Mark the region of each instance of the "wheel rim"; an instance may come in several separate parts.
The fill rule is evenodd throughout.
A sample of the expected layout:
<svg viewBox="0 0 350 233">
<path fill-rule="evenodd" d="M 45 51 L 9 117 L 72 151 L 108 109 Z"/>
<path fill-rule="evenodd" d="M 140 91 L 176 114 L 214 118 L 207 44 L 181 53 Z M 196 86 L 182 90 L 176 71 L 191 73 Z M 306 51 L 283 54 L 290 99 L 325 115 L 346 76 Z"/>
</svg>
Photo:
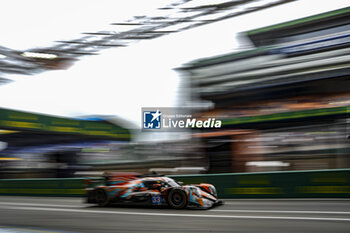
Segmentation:
<svg viewBox="0 0 350 233">
<path fill-rule="evenodd" d="M 176 205 L 181 205 L 183 202 L 183 196 L 179 193 L 174 193 L 172 197 L 172 202 Z"/>
</svg>

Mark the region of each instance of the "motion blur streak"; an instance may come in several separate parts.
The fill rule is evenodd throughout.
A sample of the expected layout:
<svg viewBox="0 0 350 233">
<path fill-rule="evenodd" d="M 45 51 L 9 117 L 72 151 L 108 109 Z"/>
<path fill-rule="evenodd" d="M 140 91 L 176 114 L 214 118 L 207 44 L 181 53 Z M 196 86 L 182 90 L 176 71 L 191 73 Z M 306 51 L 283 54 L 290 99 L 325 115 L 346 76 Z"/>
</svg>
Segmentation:
<svg viewBox="0 0 350 233">
<path fill-rule="evenodd" d="M 8 207 L 4 206 L 0 209 L 24 210 L 42 211 L 65 212 L 87 213 L 98 214 L 112 214 L 135 215 L 152 216 L 185 217 L 192 217 L 215 218 L 232 218 L 255 219 L 270 219 L 293 220 L 307 220 L 330 221 L 350 221 L 350 218 L 327 218 L 305 217 L 290 217 L 278 216 L 280 217 L 274 216 L 242 216 L 236 215 L 238 216 L 226 215 L 214 215 L 192 214 L 181 214 L 159 213 L 137 212 L 112 211 L 88 210 L 64 209 L 55 208 L 25 207 Z M 255 211 L 250 211 L 253 212 Z"/>
<path fill-rule="evenodd" d="M 0 42 L 0 215 L 0 231 L 7 231 L 6 226 L 26 232 L 33 228 L 43 231 L 105 233 L 128 232 L 259 232 L 278 233 L 285 232 L 350 233 L 350 198 L 350 190 L 350 7 L 344 0 L 320 1 L 294 0 L 168 0 L 154 10 L 155 1 L 141 1 L 130 8 L 132 16 L 127 19 L 107 19 L 109 14 L 116 16 L 123 5 L 116 1 L 107 0 L 96 4 L 95 13 L 99 12 L 109 25 L 99 30 L 84 29 L 84 34 L 75 38 L 57 38 L 55 43 L 46 47 L 38 45 L 28 49 L 10 48 Z M 234 29 L 231 47 L 215 57 L 204 57 L 208 53 L 198 50 L 219 47 L 222 35 L 212 28 L 223 24 L 225 32 Z M 62 0 L 42 11 L 51 14 L 53 9 L 67 8 L 66 14 L 58 15 L 59 21 L 82 21 L 81 15 L 86 4 L 79 0 L 75 20 L 68 20 L 68 9 L 75 4 L 63 4 Z M 10 14 L 24 26 L 29 25 L 30 17 L 23 23 L 20 10 L 31 11 L 19 3 Z M 22 35 L 15 40 L 31 34 L 10 26 L 11 20 L 7 20 L 8 28 Z M 47 20 L 50 29 L 67 29 Z M 33 8 L 42 9 L 36 1 L 28 1 Z M 42 112 L 61 114 L 66 116 L 46 115 Z M 90 23 L 99 17 L 92 13 Z M 120 4 L 120 7 L 110 7 L 109 3 Z M 197 33 L 206 28 L 210 29 L 204 34 Z M 173 41 L 186 38 L 182 44 Z M 190 60 L 188 53 L 197 52 Z M 266 16 L 270 25 L 263 23 Z M 194 39 L 184 35 L 194 35 Z"/>
<path fill-rule="evenodd" d="M 11 206 L 34 206 L 51 207 L 55 207 L 72 208 L 77 208 L 81 206 L 76 205 L 65 205 L 49 204 L 32 203 L 24 203 L 8 202 L 0 202 L 0 205 L 6 206 L 10 205 Z"/>
<path fill-rule="evenodd" d="M 219 212 L 235 212 L 239 213 L 240 212 L 247 213 L 251 212 L 268 213 L 303 213 L 310 214 L 308 213 L 321 214 L 350 214 L 350 212 L 343 212 L 325 211 L 293 211 L 275 210 L 210 210 L 208 211 Z"/>
<path fill-rule="evenodd" d="M 197 232 L 201 229 L 205 232 L 232 232 L 232 228 L 238 231 L 248 231 L 279 232 L 283 229 L 289 229 L 293 232 L 312 232 L 312 229 L 317 229 L 317 232 L 347 232 L 350 225 L 350 218 L 348 213 L 349 205 L 348 199 L 338 200 L 319 200 L 315 199 L 305 200 L 269 200 L 263 199 L 237 200 L 231 199 L 227 201 L 235 205 L 223 205 L 207 211 L 187 210 L 176 210 L 164 208 L 152 208 L 98 207 L 82 203 L 80 198 L 64 198 L 67 202 L 72 203 L 74 207 L 68 208 L 64 205 L 60 206 L 63 198 L 35 197 L 4 197 L 0 197 L 2 203 L 8 202 L 8 205 L 0 205 L 0 225 L 11 225 L 25 228 L 34 226 L 39 229 L 49 229 L 53 231 L 86 232 L 134 232 L 142 230 L 142 232 L 154 232 L 153 226 L 157 226 L 158 232 Z M 54 207 L 43 207 L 39 204 L 43 204 Z M 29 203 L 33 206 L 22 205 L 22 203 Z M 340 214 L 334 215 L 333 211 Z M 10 204 L 15 202 L 19 205 Z M 242 211 L 247 211 L 242 215 Z"/>
</svg>

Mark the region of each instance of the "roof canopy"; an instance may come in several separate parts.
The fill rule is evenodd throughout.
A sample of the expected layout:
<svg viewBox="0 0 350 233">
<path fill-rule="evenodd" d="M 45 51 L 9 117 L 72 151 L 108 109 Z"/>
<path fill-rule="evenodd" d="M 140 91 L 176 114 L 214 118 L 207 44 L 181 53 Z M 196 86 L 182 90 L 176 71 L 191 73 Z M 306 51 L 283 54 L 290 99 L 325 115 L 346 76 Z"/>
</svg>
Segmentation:
<svg viewBox="0 0 350 233">
<path fill-rule="evenodd" d="M 283 38 L 312 31 L 316 31 L 339 26 L 345 25 L 350 23 L 350 7 L 344 8 L 319 14 L 306 17 L 295 20 L 285 22 L 251 30 L 244 33 L 249 37 L 256 46 L 267 46 L 275 43 L 281 38 Z"/>
<path fill-rule="evenodd" d="M 205 1 L 199 0 L 181 0 L 159 7 L 153 15 L 134 16 L 133 18 L 118 22 L 110 22 L 116 27 L 123 26 L 124 30 L 119 29 L 115 31 L 106 30 L 102 28 L 96 32 L 82 32 L 82 37 L 64 41 L 59 41 L 54 45 L 50 47 L 38 47 L 24 51 L 8 48 L 0 45 L 0 76 L 2 73 L 23 74 L 30 74 L 57 69 L 63 69 L 69 66 L 80 57 L 88 55 L 96 55 L 100 51 L 104 49 L 127 46 L 135 41 L 148 40 L 212 23 L 250 13 L 291 2 L 297 0 L 219 0 L 209 0 Z M 12 81 L 5 78 L 0 77 L 0 84 Z"/>
</svg>

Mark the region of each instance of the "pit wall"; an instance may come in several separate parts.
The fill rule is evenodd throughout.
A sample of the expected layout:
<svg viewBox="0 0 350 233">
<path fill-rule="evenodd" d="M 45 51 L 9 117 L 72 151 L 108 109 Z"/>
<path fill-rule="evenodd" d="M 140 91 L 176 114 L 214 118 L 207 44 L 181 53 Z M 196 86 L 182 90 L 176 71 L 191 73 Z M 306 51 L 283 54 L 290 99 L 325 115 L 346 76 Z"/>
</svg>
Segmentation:
<svg viewBox="0 0 350 233">
<path fill-rule="evenodd" d="M 332 170 L 298 171 L 274 172 L 246 173 L 235 173 L 195 175 L 172 175 L 171 177 L 186 184 L 210 183 L 216 186 L 219 198 L 350 198 L 350 169 L 336 169 Z M 0 195 L 50 196 L 80 197 L 85 196 L 84 186 L 84 178 L 76 178 L 54 179 L 50 178 L 48 179 L 6 179 L 0 180 Z M 98 178 L 89 178 L 94 179 L 98 180 Z"/>
</svg>

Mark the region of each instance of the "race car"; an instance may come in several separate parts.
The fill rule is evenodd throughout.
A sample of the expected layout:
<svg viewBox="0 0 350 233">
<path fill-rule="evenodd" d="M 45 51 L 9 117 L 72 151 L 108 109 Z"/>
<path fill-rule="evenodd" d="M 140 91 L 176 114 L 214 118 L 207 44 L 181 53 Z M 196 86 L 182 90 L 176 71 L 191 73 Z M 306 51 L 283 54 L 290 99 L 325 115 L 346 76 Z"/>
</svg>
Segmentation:
<svg viewBox="0 0 350 233">
<path fill-rule="evenodd" d="M 101 206 L 106 206 L 112 204 L 137 205 L 162 206 L 168 206 L 175 209 L 191 208 L 208 208 L 222 204 L 222 201 L 218 200 L 216 189 L 213 185 L 204 183 L 193 185 L 182 185 L 181 182 L 177 182 L 173 179 L 165 176 L 155 174 L 149 175 L 143 175 L 136 173 L 109 173 L 104 176 L 103 182 L 96 185 L 97 182 L 91 179 L 86 179 L 87 203 L 95 203 Z"/>
</svg>

